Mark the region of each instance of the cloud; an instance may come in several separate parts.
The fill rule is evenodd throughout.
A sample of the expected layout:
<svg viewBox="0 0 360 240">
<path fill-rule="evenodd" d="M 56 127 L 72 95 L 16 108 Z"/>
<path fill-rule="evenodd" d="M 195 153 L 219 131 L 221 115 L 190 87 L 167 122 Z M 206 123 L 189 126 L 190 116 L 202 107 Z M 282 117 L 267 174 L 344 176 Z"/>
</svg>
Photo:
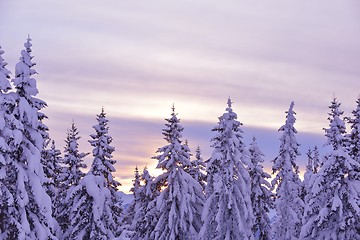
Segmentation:
<svg viewBox="0 0 360 240">
<path fill-rule="evenodd" d="M 263 3 L 243 1 L 230 1 L 228 5 L 218 1 L 183 1 L 171 2 L 163 0 L 148 2 L 120 1 L 112 0 L 101 2 L 92 0 L 68 1 L 14 1 L 6 0 L 1 2 L 0 24 L 1 45 L 6 52 L 4 56 L 11 70 L 17 62 L 26 37 L 29 32 L 33 39 L 33 52 L 36 69 L 39 73 L 36 77 L 41 98 L 48 102 L 51 130 L 60 145 L 73 118 L 79 123 L 79 131 L 87 137 L 92 131 L 91 127 L 95 122 L 95 115 L 103 105 L 114 123 L 116 158 L 120 159 L 118 176 L 127 181 L 131 175 L 135 164 L 154 164 L 150 158 L 162 143 L 161 130 L 164 117 L 173 103 L 186 125 L 184 135 L 192 144 L 204 146 L 204 154 L 210 156 L 209 143 L 212 127 L 223 112 L 228 95 L 234 102 L 234 109 L 244 124 L 248 141 L 255 133 L 267 156 L 275 156 L 278 142 L 276 129 L 283 124 L 286 111 L 291 101 L 295 101 L 299 138 L 305 147 L 320 141 L 323 127 L 327 125 L 328 106 L 334 93 L 342 104 L 345 115 L 349 115 L 359 93 L 360 46 L 357 41 L 360 37 L 359 4 L 356 0 L 342 2 L 331 0 L 326 3 L 301 1 L 295 2 L 279 0 Z M 84 137 L 82 144 L 88 152 L 88 138 Z"/>
</svg>

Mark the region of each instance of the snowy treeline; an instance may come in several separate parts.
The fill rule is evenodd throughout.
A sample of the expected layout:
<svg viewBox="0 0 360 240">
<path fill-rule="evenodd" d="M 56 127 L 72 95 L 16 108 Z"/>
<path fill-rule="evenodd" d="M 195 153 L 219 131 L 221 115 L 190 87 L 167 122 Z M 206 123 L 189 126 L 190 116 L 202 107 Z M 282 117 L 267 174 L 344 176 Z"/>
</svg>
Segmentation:
<svg viewBox="0 0 360 240">
<path fill-rule="evenodd" d="M 329 126 L 324 128 L 329 150 L 321 157 L 317 145 L 306 153 L 308 160 L 303 182 L 299 177 L 297 159 L 300 154 L 296 138 L 294 102 L 289 105 L 284 125 L 278 130 L 281 134 L 278 155 L 272 162 L 273 179 L 263 168 L 264 156 L 255 138 L 248 145 L 244 142 L 242 125 L 232 107 L 232 102 L 229 97 L 225 111 L 219 118 L 218 123 L 213 129 L 214 136 L 211 140 L 213 150 L 210 159 L 204 160 L 199 146 L 192 155 L 187 142 L 182 140 L 183 129 L 174 107 L 166 121 L 163 133 L 166 144 L 159 148 L 153 158 L 163 173 L 152 177 L 146 167 L 141 171 L 136 167 L 132 190 L 134 199 L 125 210 L 116 188 L 121 184 L 113 178 L 115 160 L 111 157 L 114 149 L 104 108 L 97 116 L 91 141 L 93 161 L 88 172 L 84 173 L 84 159 L 89 153 L 80 152 L 78 142 L 80 135 L 74 122 L 68 130 L 63 154 L 56 147 L 55 142 L 51 140 L 43 120 L 47 118 L 41 111 L 48 104 L 34 96 L 38 94 L 31 53 L 31 41 L 28 37 L 21 54 L 20 61 L 16 65 L 13 79 L 2 56 L 4 52 L 0 46 L 0 239 L 183 239 L 331 239 L 360 239 L 360 97 L 351 117 L 343 117 L 339 102 L 334 98 L 329 107 Z M 274 219 L 268 219 L 271 208 L 276 212 Z M 349 125 L 350 132 L 346 132 L 345 124 Z"/>
</svg>

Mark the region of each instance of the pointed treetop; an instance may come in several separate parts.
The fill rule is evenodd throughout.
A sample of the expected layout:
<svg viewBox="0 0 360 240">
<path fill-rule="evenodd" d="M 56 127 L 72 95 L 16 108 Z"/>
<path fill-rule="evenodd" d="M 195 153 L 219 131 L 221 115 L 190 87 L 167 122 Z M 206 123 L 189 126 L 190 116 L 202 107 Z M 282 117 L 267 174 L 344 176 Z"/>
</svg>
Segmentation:
<svg viewBox="0 0 360 240">
<path fill-rule="evenodd" d="M 11 89 L 11 86 L 9 81 L 11 72 L 6 68 L 7 64 L 4 59 L 3 60 L 2 54 L 5 54 L 0 45 L 0 90 L 4 92 L 6 92 Z"/>
<path fill-rule="evenodd" d="M 232 105 L 233 101 L 232 103 L 231 99 L 229 95 L 227 103 L 228 106 L 227 111 L 232 112 Z"/>
<path fill-rule="evenodd" d="M 31 52 L 31 45 L 32 47 L 31 41 L 30 34 L 28 34 L 28 37 L 25 43 L 24 42 L 24 47 L 25 47 L 27 52 Z"/>
<path fill-rule="evenodd" d="M 227 103 L 229 108 L 233 107 L 231 106 L 233 102 L 232 103 L 231 99 L 229 95 Z"/>
<path fill-rule="evenodd" d="M 296 119 L 294 116 L 296 114 L 293 109 L 294 107 L 294 101 L 292 101 L 290 105 L 289 110 L 285 112 L 287 114 L 286 119 L 286 125 L 293 125 L 295 123 Z"/>
<path fill-rule="evenodd" d="M 294 103 L 294 101 L 292 101 L 290 105 L 289 112 L 292 111 L 293 111 Z"/>
<path fill-rule="evenodd" d="M 175 112 L 175 106 L 173 102 L 172 106 L 171 110 L 172 108 L 172 115 L 176 115 Z"/>
</svg>

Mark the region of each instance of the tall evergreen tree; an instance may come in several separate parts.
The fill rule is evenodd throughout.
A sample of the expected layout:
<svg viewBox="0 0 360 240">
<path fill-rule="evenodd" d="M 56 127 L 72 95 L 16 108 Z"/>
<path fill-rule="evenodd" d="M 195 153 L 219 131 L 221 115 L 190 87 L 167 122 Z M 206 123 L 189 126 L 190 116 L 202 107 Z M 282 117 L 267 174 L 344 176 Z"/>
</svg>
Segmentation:
<svg viewBox="0 0 360 240">
<path fill-rule="evenodd" d="M 113 165 L 117 162 L 112 159 L 112 154 L 115 149 L 111 146 L 112 138 L 108 133 L 108 121 L 103 108 L 97 118 L 98 124 L 93 126 L 96 133 L 91 135 L 92 140 L 89 141 L 93 148 L 92 152 L 94 159 L 90 170 L 85 177 L 80 180 L 79 185 L 74 188 L 70 194 L 69 205 L 71 209 L 69 216 L 71 227 L 65 233 L 65 239 L 111 239 L 118 236 L 118 228 L 120 224 L 120 216 L 122 212 L 122 202 L 116 188 L 121 184 L 115 180 L 112 174 L 115 170 Z"/>
<path fill-rule="evenodd" d="M 153 158 L 158 160 L 157 168 L 166 171 L 156 178 L 155 182 L 162 190 L 160 194 L 156 199 L 156 205 L 159 212 L 158 221 L 154 230 L 152 238 L 159 239 L 197 239 L 198 232 L 201 226 L 201 220 L 200 216 L 204 199 L 202 189 L 199 183 L 188 174 L 184 169 L 190 165 L 190 160 L 189 151 L 187 151 L 181 141 L 183 128 L 180 124 L 180 120 L 177 117 L 173 106 L 171 116 L 167 121 L 163 130 L 163 134 L 168 144 L 162 147 L 157 150 L 158 155 Z"/>
<path fill-rule="evenodd" d="M 227 102 L 228 106 L 225 113 L 219 117 L 219 124 L 212 129 L 216 134 L 212 141 L 213 152 L 211 157 L 207 163 L 207 185 L 205 190 L 206 200 L 202 216 L 203 224 L 200 234 L 200 239 L 254 239 L 253 234 L 251 230 L 254 219 L 250 196 L 250 178 L 245 166 L 250 164 L 248 152 L 243 141 L 243 132 L 241 129 L 241 124 L 237 119 L 237 114 L 233 111 L 230 97 Z"/>
<path fill-rule="evenodd" d="M 311 189 L 311 195 L 305 209 L 300 238 L 304 239 L 360 239 L 360 230 L 359 226 L 360 218 L 360 192 L 359 187 L 360 183 L 358 167 L 359 163 L 352 159 L 348 154 L 346 149 L 347 143 L 345 128 L 345 124 L 341 117 L 343 113 L 340 109 L 340 103 L 334 98 L 329 107 L 330 111 L 328 119 L 329 121 L 329 128 L 325 129 L 325 134 L 327 138 L 327 144 L 333 149 L 325 157 L 325 161 L 317 174 Z"/>
<path fill-rule="evenodd" d="M 81 138 L 74 122 L 72 122 L 71 127 L 67 132 L 67 136 L 65 140 L 64 156 L 63 159 L 64 168 L 61 174 L 58 176 L 59 180 L 59 184 L 58 195 L 55 202 L 56 211 L 57 219 L 62 231 L 66 231 L 66 230 L 70 225 L 69 221 L 70 209 L 68 199 L 69 201 L 69 196 L 68 196 L 79 183 L 81 179 L 86 175 L 81 169 L 87 168 L 84 162 L 84 158 L 90 153 L 84 153 L 79 151 L 79 144 L 78 142 Z"/>
<path fill-rule="evenodd" d="M 356 109 L 352 111 L 353 117 L 348 119 L 349 123 L 351 124 L 350 129 L 351 127 L 351 131 L 349 135 L 349 142 L 350 142 L 348 151 L 350 156 L 351 157 L 359 163 L 360 163 L 360 95 L 356 102 L 358 104 L 357 105 Z"/>
<path fill-rule="evenodd" d="M 14 118 L 13 111 L 15 107 L 15 93 L 7 93 L 11 88 L 9 80 L 10 80 L 10 71 L 6 68 L 7 64 L 4 60 L 2 56 L 4 53 L 0 45 L 0 239 L 8 239 L 13 236 L 15 237 L 19 236 L 19 232 L 21 229 L 20 221 L 17 209 L 16 211 L 15 200 L 13 194 L 16 190 L 16 170 L 13 164 L 12 156 L 20 140 L 17 136 L 21 136 L 21 132 L 17 128 L 22 124 Z"/>
<path fill-rule="evenodd" d="M 287 115 L 285 124 L 278 130 L 283 132 L 280 138 L 280 147 L 278 156 L 273 161 L 273 174 L 276 174 L 274 179 L 272 181 L 273 188 L 276 188 L 276 198 L 275 202 L 276 212 L 276 220 L 274 226 L 273 232 L 276 239 L 299 239 L 304 203 L 300 196 L 301 196 L 301 181 L 298 176 L 299 172 L 296 160 L 300 154 L 298 149 L 299 145 L 296 139 L 296 135 L 297 131 L 294 126 L 296 120 L 295 115 L 296 114 L 293 109 L 295 102 L 291 102 L 289 110 L 285 112 Z"/>
<path fill-rule="evenodd" d="M 260 149 L 257 142 L 255 137 L 254 137 L 249 147 L 250 159 L 250 164 L 248 167 L 248 169 L 251 181 L 251 199 L 255 221 L 252 229 L 255 237 L 255 239 L 264 240 L 270 239 L 270 220 L 268 215 L 270 211 L 273 207 L 273 201 L 274 195 L 271 191 L 271 184 L 266 180 L 271 178 L 270 174 L 264 172 L 262 164 L 264 161 L 264 155 Z"/>
<path fill-rule="evenodd" d="M 48 137 L 46 125 L 42 123 L 43 119 L 47 116 L 39 111 L 47 106 L 45 102 L 35 97 L 38 92 L 36 85 L 36 81 L 33 77 L 36 72 L 32 67 L 36 64 L 32 62 L 31 49 L 31 40 L 29 37 L 24 45 L 26 49 L 21 51 L 20 61 L 16 65 L 15 74 L 15 78 L 12 80 L 16 90 L 15 98 L 16 100 L 16 105 L 13 111 L 15 118 L 22 124 L 15 127 L 19 130 L 15 145 L 16 149 L 13 153 L 13 162 L 14 174 L 13 179 L 16 183 L 12 193 L 14 200 L 15 206 L 19 219 L 18 232 L 12 236 L 19 239 L 54 239 L 55 237 L 53 233 L 55 222 L 52 216 L 51 201 L 43 186 L 46 179 L 41 161 L 41 152 L 44 146 L 44 139 Z"/>
</svg>

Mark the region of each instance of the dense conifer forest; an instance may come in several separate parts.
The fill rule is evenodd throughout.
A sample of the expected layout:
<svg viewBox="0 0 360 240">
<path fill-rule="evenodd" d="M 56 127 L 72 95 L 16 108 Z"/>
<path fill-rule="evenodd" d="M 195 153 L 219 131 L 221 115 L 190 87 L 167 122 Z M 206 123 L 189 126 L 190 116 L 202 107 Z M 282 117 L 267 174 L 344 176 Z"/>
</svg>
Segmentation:
<svg viewBox="0 0 360 240">
<path fill-rule="evenodd" d="M 7 68 L 7 64 L 3 58 L 4 51 L 0 48 L 0 239 L 174 239 L 263 239 L 360 239 L 360 97 L 357 101 L 351 116 L 344 116 L 340 103 L 335 97 L 329 105 L 328 124 L 324 129 L 329 151 L 320 155 L 318 145 L 312 148 L 306 153 L 308 161 L 303 182 L 299 176 L 297 159 L 300 154 L 297 138 L 295 105 L 292 101 L 284 117 L 284 124 L 279 128 L 280 136 L 278 155 L 272 161 L 272 172 L 267 173 L 263 168 L 264 156 L 255 136 L 249 144 L 244 142 L 242 125 L 232 107 L 232 100 L 228 99 L 224 113 L 219 116 L 211 141 L 212 153 L 210 159 L 203 159 L 200 146 L 193 152 L 182 138 L 183 129 L 174 105 L 162 131 L 166 143 L 159 147 L 153 160 L 158 162 L 157 167 L 163 171 L 159 176 L 151 176 L 146 168 L 139 170 L 136 166 L 132 189 L 133 201 L 125 209 L 118 191 L 119 182 L 114 179 L 115 166 L 113 140 L 109 133 L 110 124 L 104 108 L 98 113 L 89 142 L 92 147 L 92 164 L 85 173 L 84 157 L 90 154 L 80 151 L 78 141 L 80 137 L 76 124 L 72 123 L 67 133 L 65 150 L 60 151 L 49 135 L 49 130 L 45 123 L 47 117 L 42 111 L 48 104 L 37 97 L 36 72 L 31 49 L 31 39 L 27 38 L 13 75 Z M 270 218 L 269 211 L 275 211 L 275 216 Z M 270 182 L 271 174 L 275 177 Z"/>
</svg>

